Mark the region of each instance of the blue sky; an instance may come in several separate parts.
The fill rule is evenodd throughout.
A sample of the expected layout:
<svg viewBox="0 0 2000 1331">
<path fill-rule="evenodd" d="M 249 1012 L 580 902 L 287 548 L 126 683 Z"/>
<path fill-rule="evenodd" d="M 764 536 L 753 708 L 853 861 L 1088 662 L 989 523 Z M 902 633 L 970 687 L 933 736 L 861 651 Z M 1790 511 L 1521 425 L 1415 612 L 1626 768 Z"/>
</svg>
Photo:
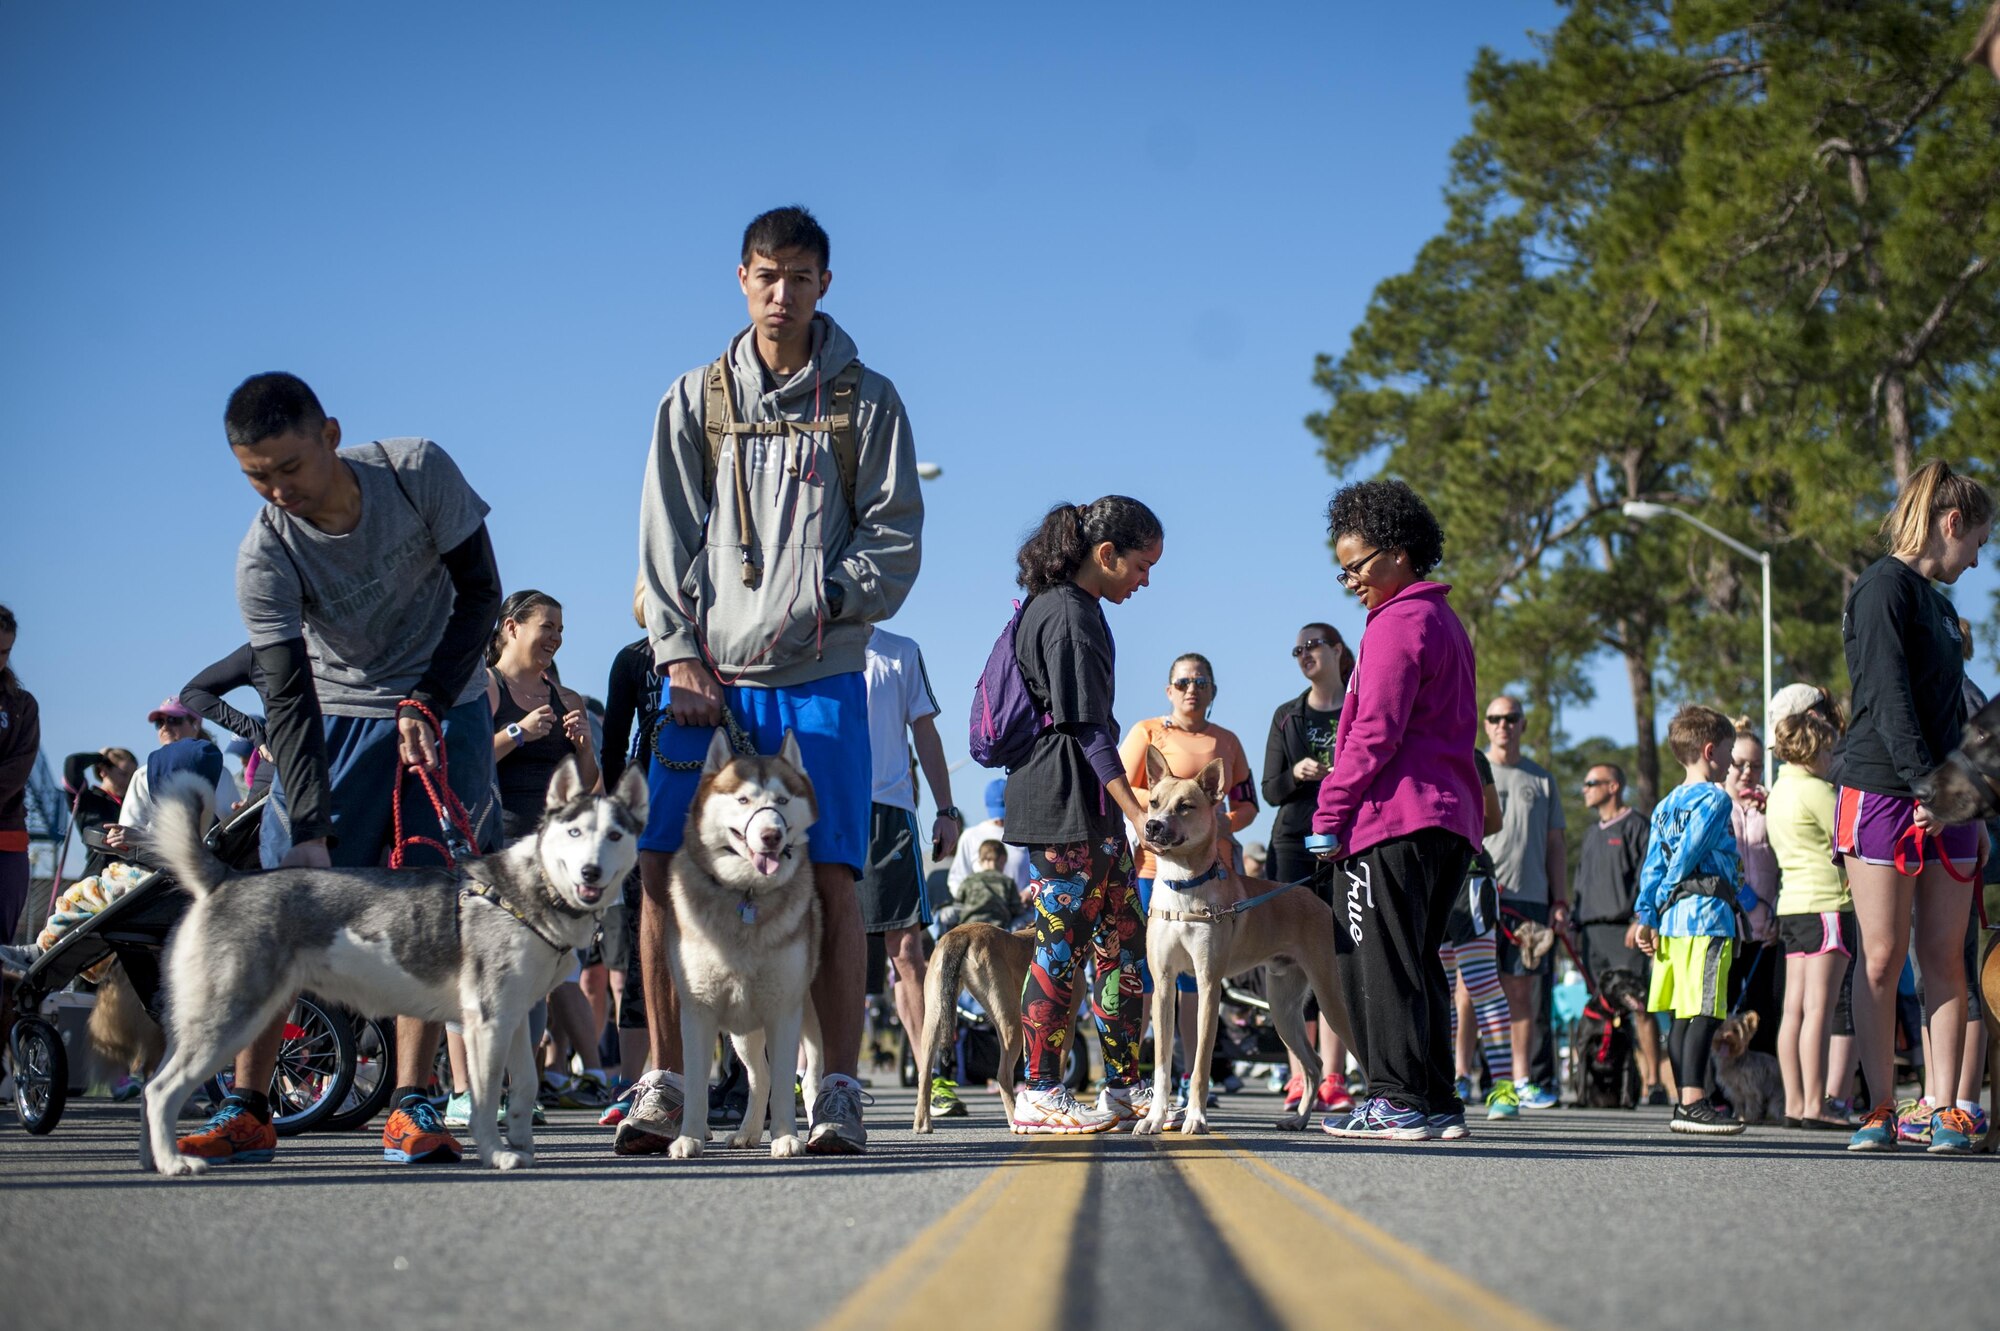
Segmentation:
<svg viewBox="0 0 2000 1331">
<path fill-rule="evenodd" d="M 1119 645 L 1121 716 L 1155 714 L 1172 655 L 1200 649 L 1218 666 L 1217 720 L 1241 734 L 1257 763 L 1272 707 L 1302 687 L 1286 652 L 1301 621 L 1330 617 L 1353 641 L 1361 618 L 1334 582 L 1321 517 L 1333 484 L 1301 422 L 1322 400 L 1309 381 L 1314 353 L 1341 351 L 1376 282 L 1402 269 L 1439 222 L 1449 146 L 1469 125 L 1462 78 L 1480 44 L 1523 55 L 1553 4 L 1464 1 L 1401 6 L 703 6 L 349 5 L 313 13 L 282 6 L 16 5 L 0 9 L 0 247 L 10 258 L 0 310 L 0 444 L 8 474 L 0 595 L 23 622 L 15 666 L 42 702 L 46 752 L 153 743 L 144 712 L 244 636 L 233 600 L 233 553 L 257 505 L 220 438 L 222 401 L 246 373 L 284 367 L 307 377 L 353 441 L 421 433 L 447 447 L 485 498 L 505 583 L 546 589 L 566 604 L 565 681 L 599 691 L 613 651 L 629 639 L 639 482 L 655 403 L 676 374 L 713 357 L 746 318 L 733 273 L 742 225 L 766 206 L 805 202 L 832 232 L 835 281 L 825 306 L 903 393 L 922 456 L 945 470 L 929 487 L 924 574 L 893 626 L 923 643 L 956 759 L 971 684 L 1008 610 L 1014 544 L 1048 503 L 1126 491 L 1154 505 L 1169 533 L 1153 587 L 1110 614 Z M 1631 735 L 1622 675 L 1605 669 L 1598 703 L 1565 719 L 1571 734 Z M 955 793 L 974 808 L 985 773 L 966 768 Z"/>
</svg>

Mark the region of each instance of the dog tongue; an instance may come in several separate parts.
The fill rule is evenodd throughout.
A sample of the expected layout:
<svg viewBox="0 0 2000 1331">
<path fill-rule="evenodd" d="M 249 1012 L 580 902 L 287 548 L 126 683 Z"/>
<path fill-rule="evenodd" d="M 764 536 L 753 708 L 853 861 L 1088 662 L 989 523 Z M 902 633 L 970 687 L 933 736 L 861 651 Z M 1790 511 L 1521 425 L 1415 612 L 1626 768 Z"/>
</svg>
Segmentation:
<svg viewBox="0 0 2000 1331">
<path fill-rule="evenodd" d="M 753 866 L 759 873 L 765 876 L 775 875 L 780 866 L 780 859 L 778 855 L 753 850 L 750 855 Z"/>
</svg>

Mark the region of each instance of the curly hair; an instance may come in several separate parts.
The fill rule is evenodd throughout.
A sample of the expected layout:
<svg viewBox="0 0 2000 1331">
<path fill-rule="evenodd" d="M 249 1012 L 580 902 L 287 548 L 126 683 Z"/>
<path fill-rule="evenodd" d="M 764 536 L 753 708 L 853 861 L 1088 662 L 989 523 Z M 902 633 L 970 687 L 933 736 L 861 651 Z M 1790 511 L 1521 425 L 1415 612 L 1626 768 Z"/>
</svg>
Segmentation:
<svg viewBox="0 0 2000 1331">
<path fill-rule="evenodd" d="M 1163 538 L 1163 528 L 1157 516 L 1144 503 L 1124 495 L 1106 495 L 1086 505 L 1060 504 L 1053 506 L 1017 550 L 1017 584 L 1033 596 L 1072 579 L 1093 548 L 1108 540 L 1120 554 L 1143 549 Z"/>
<path fill-rule="evenodd" d="M 1327 509 L 1328 535 L 1335 542 L 1346 536 L 1356 536 L 1379 549 L 1402 550 L 1409 558 L 1414 574 L 1423 578 L 1443 560 L 1444 533 L 1432 511 L 1408 484 L 1394 479 L 1353 483 L 1337 492 Z"/>
</svg>

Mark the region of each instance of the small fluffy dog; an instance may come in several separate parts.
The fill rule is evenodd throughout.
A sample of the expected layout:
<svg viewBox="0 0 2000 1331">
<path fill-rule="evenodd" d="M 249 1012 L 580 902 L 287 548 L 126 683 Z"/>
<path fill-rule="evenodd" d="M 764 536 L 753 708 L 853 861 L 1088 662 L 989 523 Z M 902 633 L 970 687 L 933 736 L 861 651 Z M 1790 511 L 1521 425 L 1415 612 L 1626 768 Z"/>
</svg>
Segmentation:
<svg viewBox="0 0 2000 1331">
<path fill-rule="evenodd" d="M 503 1150 L 496 1125 L 503 1071 L 520 1095 L 531 1094 L 539 1077 L 526 1021 L 532 1006 L 566 974 L 576 948 L 586 947 L 637 858 L 637 840 L 645 824 L 648 789 L 638 768 L 629 769 L 611 797 L 586 792 L 571 758 L 553 775 L 540 828 L 493 855 L 448 869 L 283 869 L 257 874 L 232 873 L 203 843 L 192 779 L 165 791 L 151 829 L 138 840 L 141 854 L 167 868 L 195 900 L 167 947 L 163 969 L 168 996 L 167 1047 L 162 1067 L 143 1095 L 141 1165 L 173 1177 L 200 1174 L 208 1162 L 179 1154 L 175 1142 L 176 1110 L 203 1080 L 267 1026 L 306 988 L 368 1016 L 405 1015 L 462 1022 L 472 1077 L 472 1132 L 480 1160 L 495 1169 L 516 1169 L 532 1163 L 532 1115 L 511 1113 Z"/>
<path fill-rule="evenodd" d="M 1623 968 L 1607 970 L 1598 982 L 1598 996 L 1587 1002 L 1576 1024 L 1571 1057 L 1571 1097 L 1574 1104 L 1592 1108 L 1636 1108 L 1641 1091 L 1634 1056 L 1634 1022 L 1652 1019 L 1646 1012 L 1647 995 L 1637 975 Z"/>
<path fill-rule="evenodd" d="M 673 1159 L 699 1156 L 705 1146 L 708 1090 L 705 1062 L 721 1031 L 729 1032 L 749 1079 L 743 1122 L 727 1143 L 744 1149 L 760 1142 L 769 1105 L 774 1158 L 802 1155 L 790 1082 L 803 1036 L 808 1045 L 807 1104 L 815 1102 L 821 1049 L 808 989 L 817 970 L 822 923 L 814 876 L 807 854 L 807 834 L 817 815 L 816 799 L 794 735 L 788 731 L 778 756 L 734 756 L 725 731 L 715 731 L 670 878 L 672 917 L 667 940 L 670 967 L 679 999 L 683 1046 L 691 1074 L 685 1078 L 684 1132 L 668 1148 Z M 774 1070 L 785 1085 L 773 1095 Z"/>
<path fill-rule="evenodd" d="M 1006 1116 L 1011 1123 L 1014 1109 L 1013 1079 L 1025 1045 L 1020 1009 L 1026 975 L 1034 955 L 1033 930 L 1010 932 L 986 923 L 970 923 L 953 928 L 940 939 L 928 967 L 925 984 L 925 1023 L 916 1052 L 919 1087 L 927 1087 L 930 1074 L 953 1040 L 958 992 L 969 989 L 991 1020 L 1001 1043 L 998 1084 Z M 929 1094 L 921 1092 L 917 1097 L 912 1132 L 928 1133 L 932 1130 Z"/>
<path fill-rule="evenodd" d="M 1725 1020 L 1714 1036 L 1712 1047 L 1715 1079 L 1738 1117 L 1745 1125 L 1782 1119 L 1785 1105 L 1781 1068 L 1776 1058 L 1769 1053 L 1749 1050 L 1760 1021 L 1756 1012 L 1748 1011 Z"/>
<path fill-rule="evenodd" d="M 1225 978 L 1264 965 L 1270 1017 L 1286 1047 L 1305 1066 L 1307 1086 L 1317 1086 L 1322 1070 L 1317 1052 L 1307 1041 L 1303 1012 L 1308 986 L 1330 1026 L 1351 1046 L 1353 1041 L 1336 970 L 1333 909 L 1301 884 L 1242 912 L 1231 911 L 1233 905 L 1271 891 L 1277 884 L 1237 876 L 1230 855 L 1218 852 L 1218 814 L 1227 777 L 1223 761 L 1212 761 L 1192 780 L 1174 777 L 1158 748 L 1147 747 L 1148 813 L 1141 836 L 1158 861 L 1146 931 L 1148 965 L 1154 979 L 1153 1022 L 1157 1051 L 1154 1096 L 1150 1112 L 1135 1125 L 1136 1134 L 1162 1133 L 1173 1102 L 1172 1060 L 1177 1004 L 1176 977 L 1193 972 L 1198 992 L 1198 1024 L 1188 1064 L 1191 1080 L 1182 1133 L 1207 1132 L 1205 1105 L 1222 988 Z M 1303 1128 L 1310 1106 L 1280 1120 L 1280 1128 Z"/>
</svg>

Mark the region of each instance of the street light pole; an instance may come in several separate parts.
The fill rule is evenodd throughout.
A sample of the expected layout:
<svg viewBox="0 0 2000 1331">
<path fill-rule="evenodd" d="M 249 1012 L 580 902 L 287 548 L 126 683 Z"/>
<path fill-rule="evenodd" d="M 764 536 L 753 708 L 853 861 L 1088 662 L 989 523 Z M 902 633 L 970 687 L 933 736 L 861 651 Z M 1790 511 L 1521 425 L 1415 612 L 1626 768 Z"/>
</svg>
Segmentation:
<svg viewBox="0 0 2000 1331">
<path fill-rule="evenodd" d="M 1767 790 L 1773 780 L 1773 766 L 1770 703 L 1773 691 L 1771 556 L 1769 552 L 1755 549 L 1678 508 L 1656 503 L 1635 500 L 1623 503 L 1622 510 L 1627 517 L 1642 521 L 1671 516 L 1687 523 L 1760 565 L 1761 571 L 1763 700 L 1763 733 L 1760 745 L 1763 755 L 1763 780 Z"/>
</svg>

